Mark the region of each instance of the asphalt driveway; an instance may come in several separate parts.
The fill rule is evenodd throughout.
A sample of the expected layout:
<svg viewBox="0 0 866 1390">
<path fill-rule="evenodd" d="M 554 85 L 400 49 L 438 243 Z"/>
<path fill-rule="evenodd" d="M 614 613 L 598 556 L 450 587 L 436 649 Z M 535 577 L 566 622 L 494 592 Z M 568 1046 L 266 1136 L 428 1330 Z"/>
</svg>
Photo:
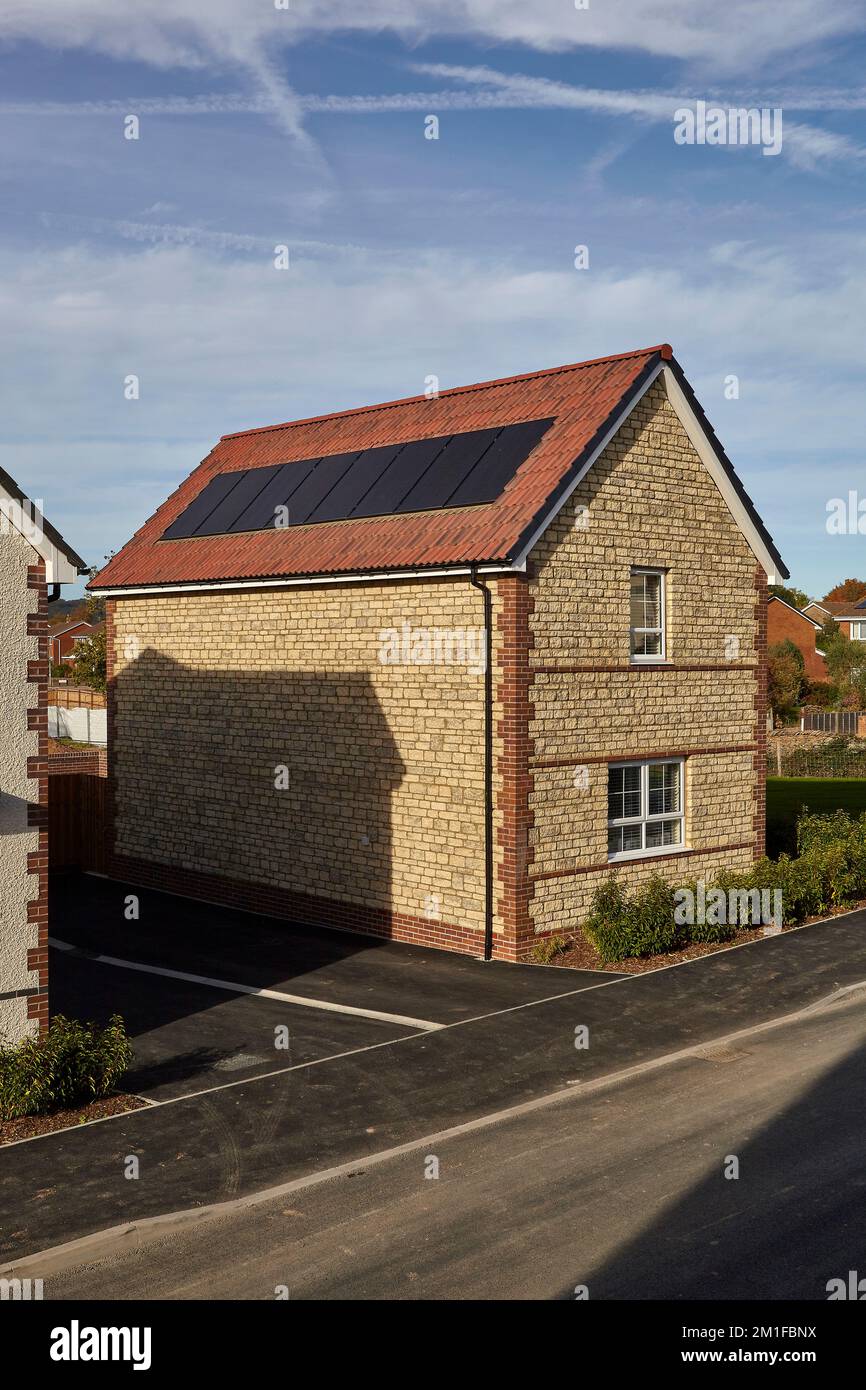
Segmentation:
<svg viewBox="0 0 866 1390">
<path fill-rule="evenodd" d="M 135 1047 L 135 1063 L 125 1085 L 135 1093 L 157 1101 L 192 1094 L 223 1083 L 336 1056 L 560 994 L 617 976 L 484 962 L 451 953 L 282 922 L 82 875 L 59 877 L 52 886 L 51 1011 L 102 1021 L 115 1012 L 122 1014 Z M 126 919 L 130 894 L 138 898 L 138 920 Z"/>
</svg>

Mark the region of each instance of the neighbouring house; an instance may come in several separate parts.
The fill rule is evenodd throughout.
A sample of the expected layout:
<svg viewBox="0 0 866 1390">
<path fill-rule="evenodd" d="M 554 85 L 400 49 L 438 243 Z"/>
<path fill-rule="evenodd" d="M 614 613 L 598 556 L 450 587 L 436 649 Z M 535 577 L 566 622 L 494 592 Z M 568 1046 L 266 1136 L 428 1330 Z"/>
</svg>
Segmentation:
<svg viewBox="0 0 866 1390">
<path fill-rule="evenodd" d="M 816 646 L 816 640 L 822 629 L 822 623 L 801 610 L 794 607 L 775 595 L 770 595 L 768 602 L 768 648 L 790 639 L 803 655 L 805 676 L 811 681 L 826 681 L 828 677 L 825 659 L 822 653 Z"/>
<path fill-rule="evenodd" d="M 0 618 L 3 634 L 0 662 L 0 702 L 3 714 L 0 730 L 0 1019 L 0 1045 L 15 1042 L 45 1026 L 48 1018 L 48 905 L 47 744 L 48 604 L 59 597 L 60 585 L 74 582 L 87 571 L 85 563 L 26 497 L 11 477 L 0 469 Z"/>
<path fill-rule="evenodd" d="M 843 635 L 853 640 L 866 641 L 866 599 L 854 601 L 812 601 L 801 610 L 803 614 L 815 620 L 822 626 L 831 618 L 838 624 Z"/>
<path fill-rule="evenodd" d="M 51 630 L 49 636 L 49 658 L 52 665 L 71 663 L 75 661 L 77 647 L 80 642 L 92 636 L 102 628 L 103 624 L 92 624 L 84 619 L 80 619 Z"/>
<path fill-rule="evenodd" d="M 511 960 L 526 958 L 541 938 L 578 928 L 595 889 L 615 867 L 629 885 L 660 869 L 681 881 L 748 864 L 763 851 L 765 814 L 767 584 L 788 572 L 668 345 L 227 436 L 90 584 L 107 602 L 109 747 L 107 867 L 114 878 L 303 921 Z"/>
</svg>

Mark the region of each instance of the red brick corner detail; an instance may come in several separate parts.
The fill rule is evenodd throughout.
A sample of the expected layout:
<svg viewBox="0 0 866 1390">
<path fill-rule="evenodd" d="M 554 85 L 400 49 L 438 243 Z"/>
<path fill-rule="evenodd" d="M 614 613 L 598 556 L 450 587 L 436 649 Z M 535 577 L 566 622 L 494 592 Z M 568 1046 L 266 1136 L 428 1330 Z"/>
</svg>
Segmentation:
<svg viewBox="0 0 866 1390">
<path fill-rule="evenodd" d="M 27 855 L 27 872 L 34 877 L 35 895 L 27 904 L 27 922 L 37 924 L 37 945 L 27 951 L 27 969 L 37 974 L 37 989 L 27 1000 L 28 1018 L 37 1020 L 40 1032 L 47 1030 L 49 1013 L 48 976 L 48 784 L 47 767 L 48 745 L 47 712 L 47 687 L 49 670 L 48 647 L 48 599 L 45 564 L 41 562 L 27 567 L 27 588 L 36 592 L 36 606 L 27 616 L 27 635 L 37 640 L 38 657 L 27 662 L 27 682 L 34 687 L 35 702 L 27 709 L 26 730 L 37 735 L 37 755 L 26 759 L 27 776 L 37 783 L 36 799 L 28 804 L 28 827 L 38 831 L 38 848 Z"/>
</svg>

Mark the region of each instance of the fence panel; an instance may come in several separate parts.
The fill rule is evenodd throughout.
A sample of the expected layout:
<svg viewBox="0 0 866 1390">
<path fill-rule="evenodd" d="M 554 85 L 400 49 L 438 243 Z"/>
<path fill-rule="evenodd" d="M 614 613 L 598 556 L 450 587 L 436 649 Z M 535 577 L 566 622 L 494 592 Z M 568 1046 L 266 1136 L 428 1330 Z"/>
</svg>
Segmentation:
<svg viewBox="0 0 866 1390">
<path fill-rule="evenodd" d="M 92 774 L 77 773 L 49 776 L 49 865 L 51 869 L 76 868 L 105 873 L 105 856 L 104 852 L 106 779 Z"/>
<path fill-rule="evenodd" d="M 863 712 L 846 710 L 842 711 L 825 710 L 804 712 L 801 718 L 801 729 L 806 732 L 820 732 L 838 734 L 857 735 L 859 726 L 858 721 L 866 717 Z"/>
</svg>

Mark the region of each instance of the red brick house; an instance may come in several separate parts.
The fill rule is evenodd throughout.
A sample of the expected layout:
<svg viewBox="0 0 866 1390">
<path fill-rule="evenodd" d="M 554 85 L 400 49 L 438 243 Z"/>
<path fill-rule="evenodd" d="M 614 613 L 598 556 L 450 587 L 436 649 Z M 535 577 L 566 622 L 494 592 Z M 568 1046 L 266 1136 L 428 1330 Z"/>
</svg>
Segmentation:
<svg viewBox="0 0 866 1390">
<path fill-rule="evenodd" d="M 866 599 L 854 601 L 812 601 L 802 609 L 803 614 L 816 621 L 822 626 L 831 618 L 838 624 L 843 634 L 853 640 L 866 641 Z"/>
<path fill-rule="evenodd" d="M 106 857 L 112 877 L 279 916 L 511 960 L 527 958 L 541 938 L 578 928 L 594 891 L 614 866 L 631 885 L 657 868 L 682 880 L 746 865 L 763 852 L 765 820 L 767 585 L 788 572 L 668 345 L 226 436 L 89 585 L 106 599 L 110 765 Z"/>
<path fill-rule="evenodd" d="M 792 641 L 804 657 L 804 672 L 807 678 L 814 681 L 825 681 L 827 677 L 826 663 L 823 656 L 816 646 L 816 640 L 821 632 L 822 624 L 804 611 L 799 610 L 775 595 L 770 595 L 768 602 L 768 648 L 787 640 Z"/>
<path fill-rule="evenodd" d="M 75 661 L 77 644 L 100 630 L 102 624 L 91 624 L 83 618 L 50 630 L 49 639 L 49 658 L 52 665 L 64 664 Z"/>
</svg>

